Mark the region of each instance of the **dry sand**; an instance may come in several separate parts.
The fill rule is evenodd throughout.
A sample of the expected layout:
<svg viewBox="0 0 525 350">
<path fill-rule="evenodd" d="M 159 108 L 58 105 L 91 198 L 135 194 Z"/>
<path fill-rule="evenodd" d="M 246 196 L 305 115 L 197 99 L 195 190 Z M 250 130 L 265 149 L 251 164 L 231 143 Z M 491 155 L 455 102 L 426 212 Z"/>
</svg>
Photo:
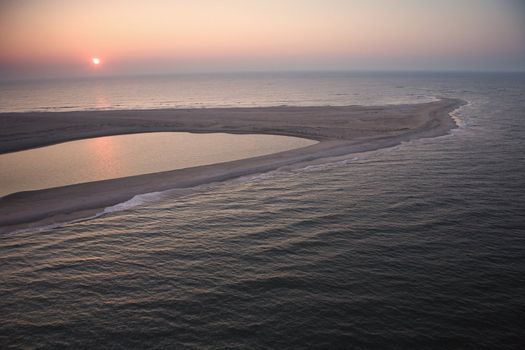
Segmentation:
<svg viewBox="0 0 525 350">
<path fill-rule="evenodd" d="M 321 141 L 315 145 L 265 156 L 229 162 L 177 170 L 81 184 L 49 189 L 16 193 L 0 198 L 0 233 L 28 227 L 66 221 L 89 216 L 101 211 L 106 207 L 129 200 L 135 195 L 178 188 L 188 188 L 207 183 L 226 180 L 251 174 L 270 171 L 286 166 L 304 164 L 321 159 L 393 146 L 413 139 L 443 135 L 456 126 L 449 113 L 465 103 L 459 99 L 443 99 L 439 101 L 424 104 L 377 106 L 228 108 L 107 111 L 8 113 L 0 114 L 0 153 L 5 153 L 91 137 L 144 132 L 175 131 L 197 132 L 201 133 L 220 132 L 246 134 L 274 134 L 301 137 Z"/>
</svg>

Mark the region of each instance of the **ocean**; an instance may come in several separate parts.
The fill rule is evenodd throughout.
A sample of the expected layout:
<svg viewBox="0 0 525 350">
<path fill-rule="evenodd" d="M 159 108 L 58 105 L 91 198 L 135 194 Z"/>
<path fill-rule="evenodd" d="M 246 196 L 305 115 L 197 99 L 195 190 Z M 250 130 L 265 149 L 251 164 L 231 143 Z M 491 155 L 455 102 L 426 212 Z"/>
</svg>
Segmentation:
<svg viewBox="0 0 525 350">
<path fill-rule="evenodd" d="M 267 73 L 13 82 L 0 84 L 0 111 L 179 108 L 288 105 L 372 105 L 427 102 L 442 96 L 460 98 L 469 103 L 453 113 L 459 127 L 446 136 L 411 141 L 392 148 L 350 155 L 345 159 L 297 169 L 284 169 L 220 183 L 208 184 L 186 194 L 158 193 L 144 195 L 111 208 L 97 218 L 34 230 L 4 234 L 0 239 L 0 348 L 52 349 L 65 348 L 129 349 L 133 348 L 226 349 L 520 349 L 525 340 L 525 74 L 487 73 Z"/>
</svg>

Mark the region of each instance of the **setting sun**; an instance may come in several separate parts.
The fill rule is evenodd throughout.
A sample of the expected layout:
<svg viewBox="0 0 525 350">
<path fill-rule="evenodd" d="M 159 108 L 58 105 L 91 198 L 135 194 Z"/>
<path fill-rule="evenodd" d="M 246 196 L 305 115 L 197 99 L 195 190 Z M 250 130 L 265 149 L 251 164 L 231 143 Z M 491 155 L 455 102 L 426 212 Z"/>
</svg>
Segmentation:
<svg viewBox="0 0 525 350">
<path fill-rule="evenodd" d="M 0 0 L 0 281 L 0 348 L 99 348 L 270 348 L 325 349 L 349 347 L 406 349 L 518 348 L 525 338 L 525 281 L 525 219 L 525 0 Z"/>
</svg>

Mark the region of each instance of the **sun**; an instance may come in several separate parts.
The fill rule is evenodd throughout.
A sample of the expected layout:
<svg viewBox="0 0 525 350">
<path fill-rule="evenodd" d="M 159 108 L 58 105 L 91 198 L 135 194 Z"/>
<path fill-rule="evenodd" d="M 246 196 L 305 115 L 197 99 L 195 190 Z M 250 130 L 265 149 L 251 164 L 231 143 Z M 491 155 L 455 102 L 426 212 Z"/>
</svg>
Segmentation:
<svg viewBox="0 0 525 350">
<path fill-rule="evenodd" d="M 99 58 L 95 57 L 92 58 L 92 63 L 95 65 L 100 65 L 101 62 Z"/>
</svg>

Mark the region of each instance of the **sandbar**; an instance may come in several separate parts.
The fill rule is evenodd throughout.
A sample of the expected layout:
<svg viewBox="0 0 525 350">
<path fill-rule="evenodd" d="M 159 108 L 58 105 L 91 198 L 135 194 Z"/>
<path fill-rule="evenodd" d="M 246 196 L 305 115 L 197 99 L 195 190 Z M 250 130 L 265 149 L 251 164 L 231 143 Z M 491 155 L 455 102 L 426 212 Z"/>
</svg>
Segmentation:
<svg viewBox="0 0 525 350">
<path fill-rule="evenodd" d="M 81 139 L 112 135 L 150 132 L 175 131 L 201 133 L 273 134 L 299 137 L 320 141 L 314 145 L 274 154 L 228 162 L 150 174 L 78 184 L 41 190 L 14 193 L 0 198 L 0 233 L 92 216 L 110 206 L 127 201 L 136 195 L 173 189 L 182 189 L 274 170 L 287 166 L 305 164 L 322 159 L 394 146 L 410 140 L 444 135 L 457 126 L 449 113 L 466 103 L 460 99 L 443 98 L 434 102 L 415 104 L 376 106 L 340 106 L 294 107 L 289 106 L 242 108 L 221 108 L 95 111 L 4 113 L 0 114 L 0 153 L 12 152 Z"/>
</svg>

